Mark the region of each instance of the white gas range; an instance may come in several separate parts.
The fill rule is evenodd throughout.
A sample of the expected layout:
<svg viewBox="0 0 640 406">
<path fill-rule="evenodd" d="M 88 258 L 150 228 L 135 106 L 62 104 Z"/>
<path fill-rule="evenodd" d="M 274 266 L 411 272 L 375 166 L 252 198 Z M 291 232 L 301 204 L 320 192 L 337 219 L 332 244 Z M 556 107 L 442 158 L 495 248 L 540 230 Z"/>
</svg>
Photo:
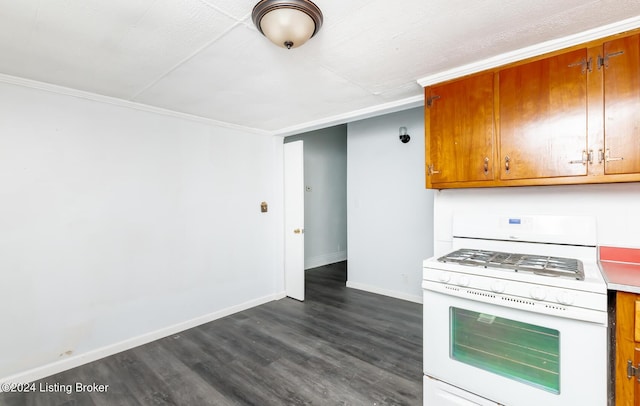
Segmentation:
<svg viewBox="0 0 640 406">
<path fill-rule="evenodd" d="M 597 264 L 595 219 L 590 217 L 544 216 L 454 215 L 452 251 L 426 260 L 423 265 L 424 319 L 424 404 L 431 406 L 465 405 L 469 404 L 523 406 L 607 405 L 607 288 Z"/>
</svg>

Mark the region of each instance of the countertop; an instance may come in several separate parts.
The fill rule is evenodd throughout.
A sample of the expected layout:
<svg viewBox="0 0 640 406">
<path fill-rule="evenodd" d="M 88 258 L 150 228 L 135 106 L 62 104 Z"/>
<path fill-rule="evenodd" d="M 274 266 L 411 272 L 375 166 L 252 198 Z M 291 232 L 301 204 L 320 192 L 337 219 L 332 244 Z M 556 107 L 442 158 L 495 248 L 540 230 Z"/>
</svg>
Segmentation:
<svg viewBox="0 0 640 406">
<path fill-rule="evenodd" d="M 601 246 L 599 249 L 599 265 L 606 283 L 609 290 L 621 291 L 640 294 L 640 249 L 612 247 Z"/>
</svg>

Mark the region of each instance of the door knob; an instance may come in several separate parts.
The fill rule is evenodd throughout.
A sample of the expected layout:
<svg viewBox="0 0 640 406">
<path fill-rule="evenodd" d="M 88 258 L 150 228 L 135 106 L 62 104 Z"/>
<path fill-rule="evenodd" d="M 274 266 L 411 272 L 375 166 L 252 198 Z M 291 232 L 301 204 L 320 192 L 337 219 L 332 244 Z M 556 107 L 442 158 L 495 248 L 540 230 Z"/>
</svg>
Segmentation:
<svg viewBox="0 0 640 406">
<path fill-rule="evenodd" d="M 304 229 L 296 228 L 298 229 L 294 229 L 293 232 L 296 234 L 300 234 L 304 233 Z"/>
</svg>

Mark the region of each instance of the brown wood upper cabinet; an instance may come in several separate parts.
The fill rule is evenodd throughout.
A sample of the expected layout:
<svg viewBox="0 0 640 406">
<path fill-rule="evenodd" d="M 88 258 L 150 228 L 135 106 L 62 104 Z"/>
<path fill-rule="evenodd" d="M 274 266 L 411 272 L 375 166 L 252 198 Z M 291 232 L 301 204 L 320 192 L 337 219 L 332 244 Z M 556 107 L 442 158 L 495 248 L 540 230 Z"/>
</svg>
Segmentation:
<svg viewBox="0 0 640 406">
<path fill-rule="evenodd" d="M 604 43 L 601 64 L 603 72 L 604 92 L 604 148 L 599 148 L 597 160 L 604 163 L 604 174 L 628 174 L 640 172 L 640 34 L 629 37 L 618 39 Z"/>
<path fill-rule="evenodd" d="M 640 35 L 637 31 L 630 35 L 619 35 L 562 51 L 433 86 L 425 88 L 425 132 L 427 188 L 444 188 L 571 184 L 640 181 Z"/>
<path fill-rule="evenodd" d="M 544 178 L 564 176 L 582 176 L 587 174 L 587 49 L 582 49 L 499 71 L 499 111 L 501 180 L 513 179 Z"/>
<path fill-rule="evenodd" d="M 494 120 L 493 109 L 494 73 L 485 73 L 427 89 L 426 97 L 427 123 L 431 135 L 426 141 L 428 181 L 432 184 L 455 182 L 484 181 L 494 179 L 493 170 Z"/>
</svg>

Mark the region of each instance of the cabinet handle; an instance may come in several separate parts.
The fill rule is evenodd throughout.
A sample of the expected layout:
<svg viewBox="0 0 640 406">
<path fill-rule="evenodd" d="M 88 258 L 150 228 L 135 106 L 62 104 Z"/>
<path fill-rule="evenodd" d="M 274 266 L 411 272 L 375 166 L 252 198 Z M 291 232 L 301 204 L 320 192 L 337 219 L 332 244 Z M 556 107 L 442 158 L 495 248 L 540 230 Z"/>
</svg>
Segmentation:
<svg viewBox="0 0 640 406">
<path fill-rule="evenodd" d="M 506 173 L 509 173 L 510 169 L 510 162 L 511 158 L 507 155 L 506 157 L 505 155 L 505 167 Z"/>
<path fill-rule="evenodd" d="M 604 155 L 604 151 L 603 149 L 599 149 L 598 152 L 598 164 L 602 164 L 605 158 Z"/>
<path fill-rule="evenodd" d="M 573 67 L 580 66 L 581 68 L 581 73 L 586 73 L 587 71 L 591 72 L 592 70 L 592 58 L 589 58 L 589 60 L 583 59 L 578 62 L 574 63 L 568 65 L 568 67 Z"/>
<path fill-rule="evenodd" d="M 438 95 L 433 95 L 429 97 L 428 96 L 426 103 L 428 108 L 432 107 L 434 101 L 440 99 L 440 96 Z"/>
<path fill-rule="evenodd" d="M 593 150 L 589 150 L 588 155 L 588 163 L 591 165 L 593 165 L 594 159 L 593 161 L 593 157 L 594 155 Z"/>
<path fill-rule="evenodd" d="M 610 151 L 607 147 L 605 154 L 605 162 L 618 161 L 620 161 L 624 159 L 623 157 L 610 157 Z"/>
<path fill-rule="evenodd" d="M 489 159 L 490 158 L 486 157 L 484 159 L 484 168 L 483 166 L 484 174 L 486 175 L 488 174 L 489 166 Z"/>
<path fill-rule="evenodd" d="M 598 58 L 598 69 L 601 69 L 602 67 L 607 68 L 609 67 L 609 58 L 617 56 L 624 54 L 624 51 L 618 51 L 616 52 L 610 53 L 606 55 L 603 57 L 599 55 Z"/>
<path fill-rule="evenodd" d="M 575 160 L 569 161 L 569 164 L 581 164 L 586 165 L 586 164 L 588 160 L 588 155 L 586 151 L 584 149 L 582 152 L 582 159 L 580 160 Z"/>
<path fill-rule="evenodd" d="M 440 172 L 441 171 L 435 170 L 434 171 L 433 164 L 430 164 L 428 167 L 428 171 L 429 175 L 439 174 Z"/>
<path fill-rule="evenodd" d="M 631 379 L 635 377 L 640 383 L 640 376 L 639 369 L 640 365 L 636 366 L 633 366 L 633 362 L 629 359 L 627 362 L 627 379 Z"/>
</svg>

